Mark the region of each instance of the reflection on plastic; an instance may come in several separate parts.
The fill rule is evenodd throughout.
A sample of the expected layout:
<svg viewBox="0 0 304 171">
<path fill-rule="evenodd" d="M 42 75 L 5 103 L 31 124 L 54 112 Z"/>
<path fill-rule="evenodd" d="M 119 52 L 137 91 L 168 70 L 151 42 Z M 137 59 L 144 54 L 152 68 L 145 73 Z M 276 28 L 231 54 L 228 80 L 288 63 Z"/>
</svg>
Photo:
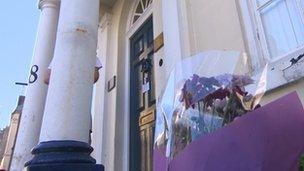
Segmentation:
<svg viewBox="0 0 304 171">
<path fill-rule="evenodd" d="M 157 108 L 157 117 L 155 134 L 155 148 L 168 157 L 172 158 L 184 149 L 188 145 L 194 141 L 219 129 L 227 125 L 248 112 L 260 107 L 259 103 L 266 90 L 267 64 L 259 78 L 252 79 L 247 73 L 248 67 L 246 62 L 242 62 L 243 57 L 239 52 L 223 51 L 209 51 L 190 57 L 184 59 L 176 63 L 175 67 L 171 73 L 167 84 L 163 92 L 161 99 L 158 103 Z"/>
</svg>

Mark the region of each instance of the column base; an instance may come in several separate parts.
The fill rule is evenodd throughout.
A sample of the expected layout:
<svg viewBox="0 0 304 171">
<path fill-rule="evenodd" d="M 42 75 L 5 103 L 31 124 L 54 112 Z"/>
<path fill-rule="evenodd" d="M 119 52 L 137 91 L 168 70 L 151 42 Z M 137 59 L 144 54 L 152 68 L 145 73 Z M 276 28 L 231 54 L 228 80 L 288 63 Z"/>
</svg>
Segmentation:
<svg viewBox="0 0 304 171">
<path fill-rule="evenodd" d="M 25 171 L 104 171 L 104 166 L 96 164 L 96 160 L 90 156 L 93 149 L 89 144 L 83 142 L 73 141 L 49 141 L 47 142 L 42 142 L 32 150 L 32 154 L 34 155 L 33 159 L 25 164 Z"/>
<path fill-rule="evenodd" d="M 104 171 L 104 169 L 103 165 L 91 164 L 93 165 L 85 164 L 76 164 L 70 163 L 72 164 L 60 164 L 42 165 L 28 166 L 22 171 Z"/>
</svg>

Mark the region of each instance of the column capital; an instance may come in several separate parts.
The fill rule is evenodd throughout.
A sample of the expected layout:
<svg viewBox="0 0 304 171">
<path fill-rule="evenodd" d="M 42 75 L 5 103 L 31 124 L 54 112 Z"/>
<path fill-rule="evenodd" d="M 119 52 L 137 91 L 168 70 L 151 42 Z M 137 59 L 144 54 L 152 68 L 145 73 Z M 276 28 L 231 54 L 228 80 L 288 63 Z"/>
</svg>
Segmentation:
<svg viewBox="0 0 304 171">
<path fill-rule="evenodd" d="M 43 10 L 43 8 L 48 8 L 46 7 L 55 8 L 59 9 L 60 3 L 61 0 L 39 0 L 38 3 L 38 8 L 41 10 Z"/>
</svg>

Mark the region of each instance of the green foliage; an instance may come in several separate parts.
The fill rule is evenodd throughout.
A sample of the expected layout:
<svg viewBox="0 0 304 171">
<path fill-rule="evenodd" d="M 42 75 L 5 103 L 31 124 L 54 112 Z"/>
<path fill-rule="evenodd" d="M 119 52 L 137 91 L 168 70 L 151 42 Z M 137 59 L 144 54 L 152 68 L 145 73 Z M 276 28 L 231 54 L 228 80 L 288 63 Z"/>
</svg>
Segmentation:
<svg viewBox="0 0 304 171">
<path fill-rule="evenodd" d="M 304 154 L 302 154 L 300 158 L 300 164 L 299 171 L 304 171 Z"/>
</svg>

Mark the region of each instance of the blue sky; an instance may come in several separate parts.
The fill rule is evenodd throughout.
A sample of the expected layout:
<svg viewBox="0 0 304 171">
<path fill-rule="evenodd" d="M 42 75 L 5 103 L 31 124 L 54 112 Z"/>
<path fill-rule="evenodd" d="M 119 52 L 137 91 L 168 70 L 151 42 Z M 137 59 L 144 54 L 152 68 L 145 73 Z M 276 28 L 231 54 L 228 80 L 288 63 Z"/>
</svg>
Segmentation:
<svg viewBox="0 0 304 171">
<path fill-rule="evenodd" d="M 17 99 L 20 93 L 22 93 L 22 87 L 13 84 L 16 82 L 27 82 L 29 68 L 31 61 L 39 18 L 40 12 L 37 7 L 37 0 L 29 0 L 13 1 L 9 0 L 1 2 L 0 9 L 0 20 L 1 24 L 0 31 L 0 97 L 0 129 L 9 124 L 10 114 L 15 108 Z"/>
</svg>

